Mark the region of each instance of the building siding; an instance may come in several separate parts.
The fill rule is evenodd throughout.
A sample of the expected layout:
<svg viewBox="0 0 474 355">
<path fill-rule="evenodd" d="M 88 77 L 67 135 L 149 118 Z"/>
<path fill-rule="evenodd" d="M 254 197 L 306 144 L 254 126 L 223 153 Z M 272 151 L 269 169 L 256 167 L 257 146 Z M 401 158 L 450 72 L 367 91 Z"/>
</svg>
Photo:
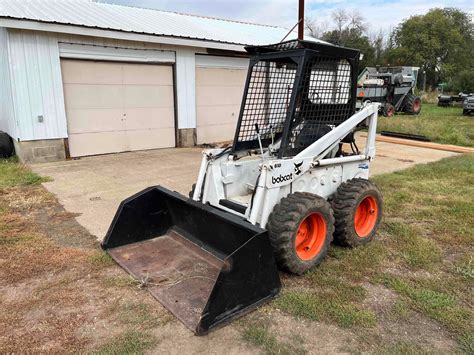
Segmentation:
<svg viewBox="0 0 474 355">
<path fill-rule="evenodd" d="M 9 58 L 8 41 L 8 33 L 6 29 L 0 27 L 0 130 L 5 132 L 15 139 L 18 138 L 13 103 Z"/>
<path fill-rule="evenodd" d="M 65 138 L 68 136 L 60 62 L 61 52 L 60 48 L 66 44 L 76 44 L 129 49 L 170 51 L 177 52 L 177 89 L 178 115 L 178 128 L 195 126 L 194 81 L 194 53 L 206 53 L 205 49 L 190 48 L 152 43 L 127 41 L 103 38 L 12 29 L 8 29 L 8 34 L 11 51 L 12 94 L 15 109 L 14 114 L 18 123 L 17 138 L 25 141 L 32 140 Z M 43 122 L 39 122 L 39 116 L 43 116 Z"/>
<path fill-rule="evenodd" d="M 18 138 L 25 141 L 43 139 L 54 139 L 67 137 L 67 130 L 61 74 L 58 42 L 55 34 L 48 34 L 23 31 L 9 31 L 12 80 L 13 84 L 13 99 L 16 119 L 18 123 Z"/>
</svg>

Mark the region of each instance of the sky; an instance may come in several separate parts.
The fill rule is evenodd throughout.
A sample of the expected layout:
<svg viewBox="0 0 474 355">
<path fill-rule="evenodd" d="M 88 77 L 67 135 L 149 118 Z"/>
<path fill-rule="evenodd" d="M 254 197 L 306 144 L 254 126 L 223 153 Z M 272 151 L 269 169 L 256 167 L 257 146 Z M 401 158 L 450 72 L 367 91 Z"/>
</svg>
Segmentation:
<svg viewBox="0 0 474 355">
<path fill-rule="evenodd" d="M 264 24 L 281 26 L 287 28 L 293 27 L 297 20 L 297 10 L 298 0 L 157 0 L 99 0 L 103 2 L 164 10 L 243 21 Z M 387 33 L 401 21 L 413 15 L 424 14 L 431 8 L 438 7 L 456 7 L 474 15 L 474 1 L 470 0 L 397 0 L 393 1 L 385 0 L 337 0 L 333 1 L 315 0 L 306 0 L 305 11 L 306 15 L 316 21 L 319 25 L 330 24 L 331 13 L 336 9 L 342 8 L 349 11 L 356 9 L 362 14 L 369 26 L 369 30 L 377 33 L 380 29 Z"/>
</svg>

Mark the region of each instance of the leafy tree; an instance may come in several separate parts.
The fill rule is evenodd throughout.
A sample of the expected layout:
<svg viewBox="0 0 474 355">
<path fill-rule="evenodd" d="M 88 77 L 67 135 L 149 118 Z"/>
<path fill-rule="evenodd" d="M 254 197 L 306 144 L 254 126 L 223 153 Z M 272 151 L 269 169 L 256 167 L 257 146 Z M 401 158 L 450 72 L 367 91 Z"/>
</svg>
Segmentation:
<svg viewBox="0 0 474 355">
<path fill-rule="evenodd" d="M 442 9 L 431 9 L 426 15 L 412 16 L 396 27 L 391 36 L 391 42 L 393 46 L 387 53 L 387 61 L 393 65 L 403 65 L 420 66 L 422 70 L 426 72 L 427 84 L 433 87 L 441 80 L 448 81 L 463 69 L 474 69 L 474 55 L 473 51 L 474 37 L 474 30 L 471 16 L 457 9 L 448 8 Z"/>
<path fill-rule="evenodd" d="M 474 69 L 466 69 L 456 73 L 453 79 L 450 83 L 450 88 L 455 92 L 474 93 Z"/>
</svg>

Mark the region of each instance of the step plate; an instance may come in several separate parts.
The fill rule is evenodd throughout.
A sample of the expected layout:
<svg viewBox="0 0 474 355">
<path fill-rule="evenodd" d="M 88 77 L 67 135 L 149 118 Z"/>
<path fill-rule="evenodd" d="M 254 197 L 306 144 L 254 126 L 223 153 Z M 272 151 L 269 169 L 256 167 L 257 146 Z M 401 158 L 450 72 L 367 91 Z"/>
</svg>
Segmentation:
<svg viewBox="0 0 474 355">
<path fill-rule="evenodd" d="M 189 328 L 195 331 L 220 271 L 223 265 L 223 261 L 191 242 L 176 231 L 172 229 L 165 234 L 156 238 L 110 249 L 108 251 L 112 258 L 136 279 L 141 281 L 146 280 L 148 290 L 162 305 L 172 313 Z"/>
</svg>

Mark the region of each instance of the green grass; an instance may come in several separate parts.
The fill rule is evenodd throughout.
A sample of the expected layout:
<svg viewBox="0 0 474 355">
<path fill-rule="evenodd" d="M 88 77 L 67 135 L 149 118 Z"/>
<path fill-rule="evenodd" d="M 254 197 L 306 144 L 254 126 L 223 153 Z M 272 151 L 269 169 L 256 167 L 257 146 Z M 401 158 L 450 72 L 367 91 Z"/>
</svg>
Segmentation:
<svg viewBox="0 0 474 355">
<path fill-rule="evenodd" d="M 96 252 L 94 252 L 89 258 L 89 262 L 90 260 L 91 264 L 97 267 L 107 267 L 111 266 L 115 264 L 114 260 L 111 258 L 107 252 L 101 250 Z"/>
<path fill-rule="evenodd" d="M 337 297 L 336 294 L 331 297 L 324 297 L 323 293 L 319 292 L 313 292 L 306 290 L 285 290 L 275 302 L 275 306 L 295 316 L 317 321 L 324 320 L 322 321 L 334 322 L 338 325 L 345 328 L 356 326 L 361 327 L 373 327 L 376 323 L 376 318 L 373 312 L 369 310 L 361 309 L 352 302 L 344 302 L 344 297 Z"/>
<path fill-rule="evenodd" d="M 45 182 L 50 181 L 50 178 L 40 176 L 32 172 L 24 165 L 19 163 L 16 157 L 6 159 L 0 159 L 0 189 L 4 188 L 8 188 L 18 186 L 32 185 L 36 185 Z"/>
<path fill-rule="evenodd" d="M 103 346 L 97 351 L 91 352 L 91 354 L 138 354 L 142 353 L 147 349 L 151 347 L 156 343 L 156 339 L 152 336 L 150 334 L 132 330 L 126 332 L 113 338 L 108 343 Z"/>
<path fill-rule="evenodd" d="M 446 288 L 442 292 L 435 283 L 430 284 L 422 281 L 422 280 L 385 274 L 382 281 L 384 285 L 394 290 L 406 300 L 413 308 L 438 322 L 446 328 L 450 332 L 458 335 L 459 339 L 466 339 L 467 336 L 472 333 L 472 310 L 451 292 L 450 288 Z"/>
<path fill-rule="evenodd" d="M 377 352 L 381 355 L 424 355 L 431 354 L 431 352 L 423 347 L 413 342 L 397 341 L 397 342 L 384 346 Z"/>
<path fill-rule="evenodd" d="M 467 336 L 473 332 L 474 313 L 470 305 L 472 301 L 473 255 L 474 236 L 472 232 L 474 225 L 474 154 L 444 159 L 440 161 L 424 165 L 420 165 L 400 172 L 379 176 L 374 179 L 383 191 L 385 203 L 385 218 L 380 233 L 386 238 L 382 242 L 389 254 L 388 265 L 391 269 L 398 268 L 401 272 L 394 274 L 385 270 L 380 282 L 397 293 L 402 298 L 403 304 L 441 324 L 444 329 L 454 335 L 463 350 L 474 347 L 472 337 Z M 402 318 L 407 309 L 398 309 Z M 424 273 L 412 273 L 423 268 Z"/>
<path fill-rule="evenodd" d="M 383 130 L 424 135 L 430 138 L 433 142 L 471 147 L 474 147 L 474 118 L 467 116 L 462 116 L 462 108 L 458 107 L 453 107 L 445 108 L 439 107 L 435 104 L 424 103 L 420 114 L 416 116 L 402 114 L 398 114 L 393 117 L 387 117 L 379 116 L 378 124 L 377 128 L 379 132 Z"/>
<path fill-rule="evenodd" d="M 107 276 L 103 278 L 103 282 L 105 286 L 111 287 L 124 288 L 132 287 L 136 287 L 140 284 L 139 283 L 129 275 L 125 276 Z"/>
<path fill-rule="evenodd" d="M 262 349 L 266 354 L 291 355 L 307 354 L 307 351 L 301 347 L 301 344 L 295 345 L 291 343 L 279 341 L 275 336 L 270 333 L 267 325 L 261 322 L 248 322 L 245 326 L 242 333 L 242 339 L 247 342 Z M 295 342 L 299 342 L 302 340 L 295 338 L 291 338 Z"/>
</svg>

